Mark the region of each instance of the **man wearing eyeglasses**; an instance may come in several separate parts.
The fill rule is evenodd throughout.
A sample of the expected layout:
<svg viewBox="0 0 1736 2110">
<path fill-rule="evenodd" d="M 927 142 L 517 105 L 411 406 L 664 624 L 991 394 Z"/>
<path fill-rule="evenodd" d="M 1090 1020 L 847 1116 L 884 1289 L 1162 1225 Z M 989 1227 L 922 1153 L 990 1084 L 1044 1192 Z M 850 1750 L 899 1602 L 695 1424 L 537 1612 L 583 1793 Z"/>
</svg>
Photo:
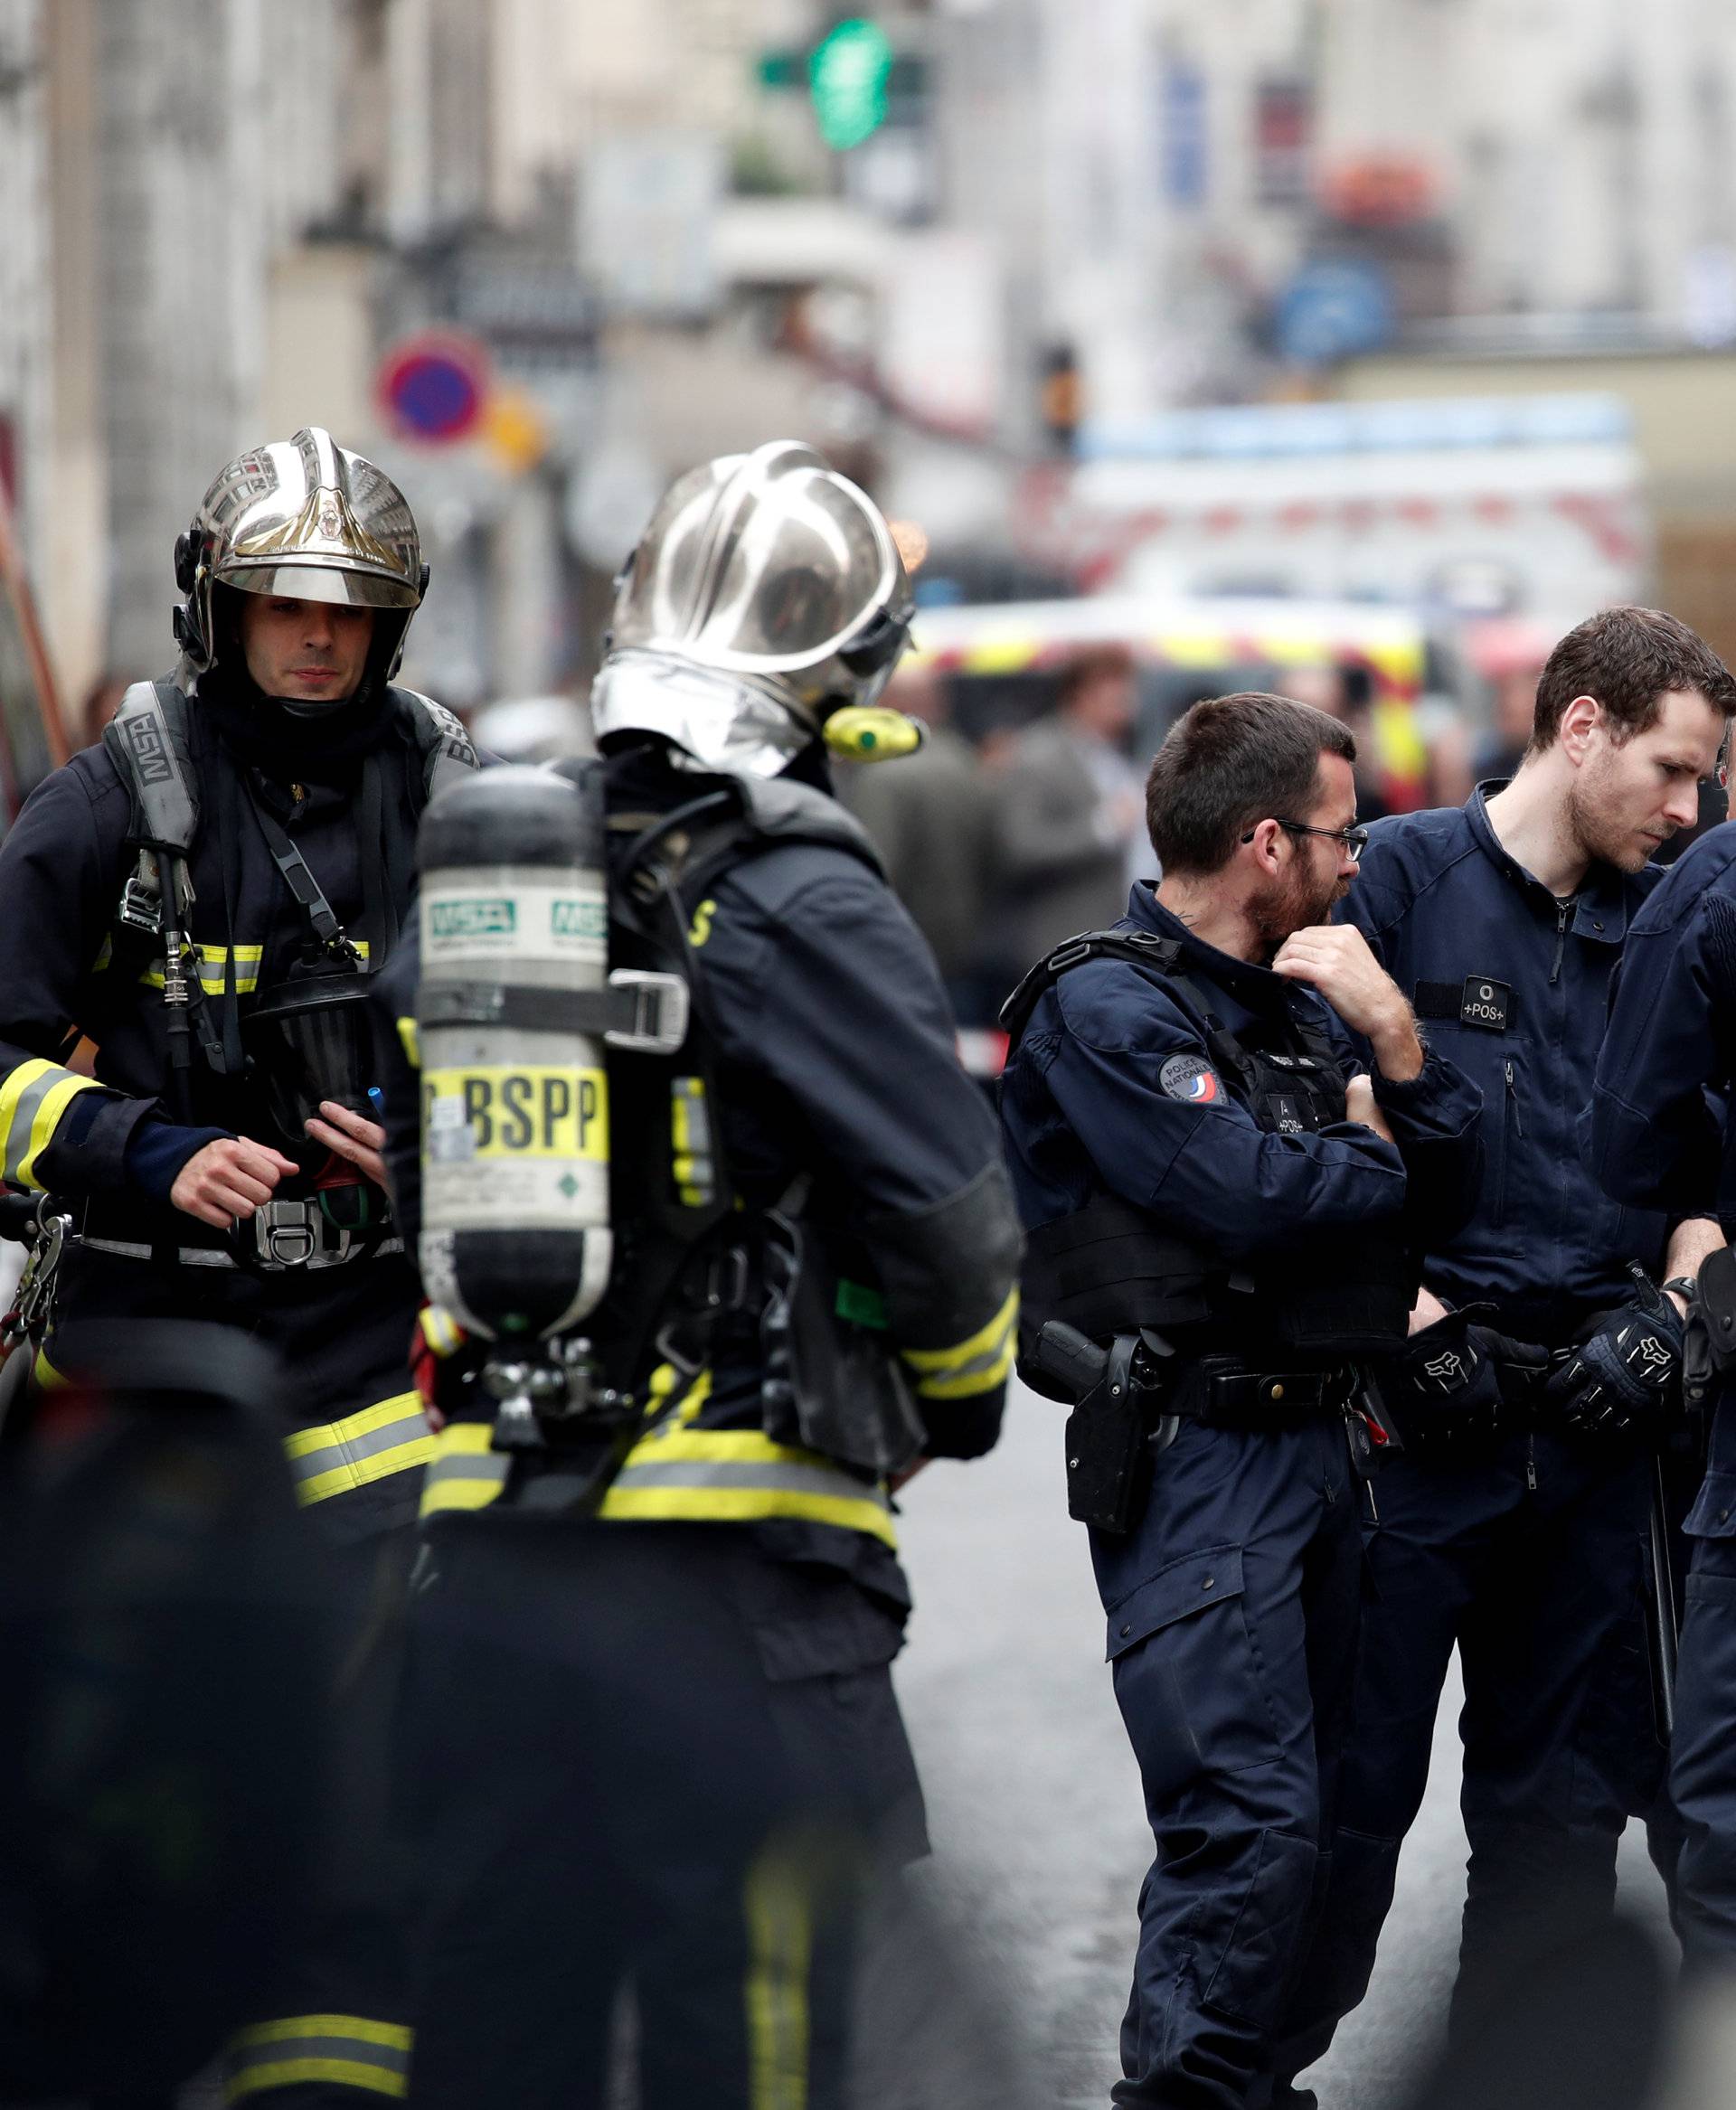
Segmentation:
<svg viewBox="0 0 1736 2110">
<path fill-rule="evenodd" d="M 1157 1855 L 1139 1897 L 1140 1933 L 1115 2098 L 1122 2105 L 1220 2110 L 1267 2101 L 1275 2035 L 1326 1863 L 1359 1600 L 1364 1469 L 1373 1437 L 1361 1410 L 1360 1359 L 1403 1348 L 1421 1244 L 1461 1220 L 1477 1191 L 1478 1097 L 1466 1079 L 1420 1042 L 1409 1004 L 1357 930 L 1325 922 L 1357 874 L 1354 738 L 1311 705 L 1247 693 L 1197 703 L 1174 728 L 1149 772 L 1146 814 L 1164 880 L 1135 886 L 1123 920 L 1061 945 L 1028 974 L 1003 1014 L 1012 1041 L 1001 1104 L 1014 1185 L 1028 1233 L 1022 1372 L 1075 1409 L 1066 1435 L 1070 1511 L 1089 1524 L 1118 1701 L 1140 1766 Z"/>
<path fill-rule="evenodd" d="M 1379 1523 L 1367 1533 L 1368 1595 L 1326 1911 L 1293 2016 L 1292 2072 L 1311 2060 L 1365 1991 L 1401 1844 L 1423 1797 L 1438 1702 L 1456 1645 L 1465 1682 L 1463 1814 L 1472 1851 L 1451 2028 L 1462 2034 L 1540 1947 L 1612 1907 L 1618 1835 L 1660 1792 L 1664 1753 L 1649 1701 L 1640 1617 L 1652 1462 L 1678 1386 L 1684 1277 L 1719 1239 L 1715 1223 L 1618 1206 L 1596 1184 L 1588 1144 L 1592 1088 L 1611 977 L 1632 918 L 1663 872 L 1649 861 L 1669 836 L 1692 824 L 1736 705 L 1736 680 L 1695 635 L 1669 615 L 1627 607 L 1602 611 L 1560 640 L 1538 681 L 1532 740 L 1512 780 L 1480 787 L 1465 806 L 1398 816 L 1375 824 L 1356 888 L 1339 910 L 1412 1003 L 1426 1041 L 1476 1080 L 1484 1094 L 1485 1172 L 1476 1213 L 1427 1251 L 1410 1351 L 1383 1391 L 1406 1446 L 1379 1476 Z M 1661 1864 L 1670 1859 L 1668 1819 L 1653 1834 Z"/>
</svg>

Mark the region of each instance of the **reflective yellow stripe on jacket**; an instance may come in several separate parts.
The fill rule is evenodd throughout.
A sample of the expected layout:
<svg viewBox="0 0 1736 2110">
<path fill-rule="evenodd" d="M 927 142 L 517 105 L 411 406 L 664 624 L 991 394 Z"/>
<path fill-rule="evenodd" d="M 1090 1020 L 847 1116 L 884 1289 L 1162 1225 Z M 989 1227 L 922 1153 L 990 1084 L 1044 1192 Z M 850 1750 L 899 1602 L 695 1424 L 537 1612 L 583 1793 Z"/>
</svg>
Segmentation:
<svg viewBox="0 0 1736 2110">
<path fill-rule="evenodd" d="M 200 982 L 205 994 L 214 998 L 223 995 L 229 971 L 230 947 L 203 941 L 191 949 L 196 956 Z M 233 947 L 233 989 L 237 995 L 256 993 L 263 959 L 263 947 L 259 945 L 238 945 Z M 143 970 L 138 976 L 139 984 L 160 990 L 165 986 L 165 972 L 160 966 Z M 106 938 L 91 967 L 94 973 L 107 972 L 113 963 L 112 938 Z M 365 939 L 352 939 L 363 958 L 368 955 L 368 944 Z"/>
<path fill-rule="evenodd" d="M 916 1389 L 923 1399 L 941 1402 L 968 1398 L 994 1389 L 1006 1381 L 1014 1363 L 1020 1295 L 1015 1286 L 993 1319 L 966 1340 L 946 1350 L 902 1350 L 901 1358 L 916 1378 Z"/>
<path fill-rule="evenodd" d="M 0 1085 L 0 1177 L 15 1184 L 40 1189 L 42 1183 L 36 1176 L 37 1163 L 72 1099 L 81 1092 L 99 1088 L 92 1080 L 50 1061 L 34 1058 L 15 1067 Z"/>
<path fill-rule="evenodd" d="M 420 1394 L 411 1389 L 331 1424 L 307 1427 L 284 1439 L 298 1500 L 305 1506 L 422 1465 L 433 1455 L 434 1445 Z"/>
<path fill-rule="evenodd" d="M 865 1484 L 814 1452 L 775 1443 L 759 1431 L 699 1428 L 691 1424 L 709 1393 L 709 1377 L 703 1373 L 675 1415 L 646 1435 L 630 1451 L 598 1511 L 604 1520 L 739 1522 L 797 1518 L 863 1531 L 893 1547 L 897 1541 L 885 1490 Z M 483 1423 L 457 1423 L 437 1435 L 420 1504 L 423 1519 L 451 1511 L 480 1509 L 495 1500 L 505 1485 L 510 1460 L 490 1449 L 491 1427 Z"/>
<path fill-rule="evenodd" d="M 407 2096 L 411 2031 L 405 2026 L 358 2017 L 328 2013 L 284 2018 L 245 2030 L 231 2039 L 225 2063 L 225 2096 L 230 2104 L 259 2091 L 326 2083 L 401 2099 Z"/>
</svg>

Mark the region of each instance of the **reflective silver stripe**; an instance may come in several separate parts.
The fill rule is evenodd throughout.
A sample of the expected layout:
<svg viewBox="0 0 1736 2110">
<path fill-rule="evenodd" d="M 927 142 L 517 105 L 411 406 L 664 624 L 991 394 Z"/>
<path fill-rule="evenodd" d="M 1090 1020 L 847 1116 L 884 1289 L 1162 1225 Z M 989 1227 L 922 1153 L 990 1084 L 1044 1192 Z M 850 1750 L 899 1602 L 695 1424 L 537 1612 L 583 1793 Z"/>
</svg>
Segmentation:
<svg viewBox="0 0 1736 2110">
<path fill-rule="evenodd" d="M 4 1154 L 4 1165 L 0 1169 L 8 1181 L 22 1182 L 24 1162 L 32 1155 L 32 1134 L 35 1118 L 49 1093 L 74 1074 L 56 1066 L 48 1065 L 42 1075 L 33 1079 L 19 1095 L 7 1128 Z"/>
<path fill-rule="evenodd" d="M 257 2093 L 288 2086 L 338 2086 L 401 2100 L 407 2096 L 411 2037 L 408 2029 L 358 2021 L 346 2027 L 347 2018 L 333 2016 L 307 2017 L 304 2024 L 274 2024 L 244 2032 L 231 2043 L 225 2061 L 225 2096 L 231 2103 Z"/>
<path fill-rule="evenodd" d="M 435 1453 L 424 1469 L 420 1512 L 423 1519 L 449 1511 L 470 1510 L 487 1506 L 504 1489 L 510 1469 L 511 1458 L 505 1453 L 460 1449 L 442 1446 L 437 1436 Z"/>
<path fill-rule="evenodd" d="M 262 1266 L 262 1271 L 269 1273 L 293 1273 L 345 1265 L 362 1258 L 379 1258 L 405 1252 L 402 1238 L 389 1238 L 374 1245 L 343 1253 L 319 1254 L 294 1266 Z M 219 1248 L 179 1248 L 175 1250 L 178 1264 L 194 1267 L 233 1268 L 242 1266 L 233 1255 Z M 77 1242 L 87 1249 L 135 1259 L 148 1260 L 155 1257 L 155 1249 L 148 1244 L 94 1238 L 81 1238 Z"/>
<path fill-rule="evenodd" d="M 819 1496 L 844 1496 L 889 1509 L 887 1498 L 879 1488 L 825 1466 L 770 1461 L 681 1461 L 633 1463 L 630 1458 L 611 1485 L 621 1492 L 657 1488 L 748 1488 Z"/>
<path fill-rule="evenodd" d="M 311 1481 L 338 1466 L 356 1464 L 363 1460 L 399 1447 L 417 1437 L 428 1437 L 426 1417 L 419 1405 L 376 1428 L 360 1434 L 335 1436 L 333 1441 L 289 1458 L 292 1475 L 298 1482 Z"/>
</svg>

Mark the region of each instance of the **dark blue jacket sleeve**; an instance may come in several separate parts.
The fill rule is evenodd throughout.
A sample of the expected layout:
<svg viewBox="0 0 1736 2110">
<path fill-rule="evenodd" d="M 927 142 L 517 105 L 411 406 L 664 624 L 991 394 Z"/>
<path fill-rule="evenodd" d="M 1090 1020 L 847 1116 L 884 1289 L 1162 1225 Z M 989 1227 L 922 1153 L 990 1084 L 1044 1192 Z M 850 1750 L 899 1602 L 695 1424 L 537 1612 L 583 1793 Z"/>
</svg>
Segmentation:
<svg viewBox="0 0 1736 2110">
<path fill-rule="evenodd" d="M 1731 1075 L 1731 1030 L 1736 1019 L 1736 909 L 1729 864 L 1708 879 L 1705 868 L 1715 837 L 1707 837 L 1675 865 L 1648 900 L 1631 926 L 1611 993 L 1609 1015 L 1596 1076 L 1591 1123 L 1592 1170 L 1608 1192 L 1627 1204 L 1666 1209 L 1677 1216 L 1719 1213 L 1724 1123 L 1707 1089 L 1722 1090 Z"/>
<path fill-rule="evenodd" d="M 121 1094 L 71 1069 L 63 1060 L 86 1022 L 78 1016 L 78 993 L 108 937 L 118 892 L 119 839 L 104 839 L 80 765 L 71 764 L 54 772 L 32 794 L 0 851 L 0 1177 L 18 1186 L 48 1189 L 70 1201 L 127 1185 L 127 1148 L 137 1124 L 159 1111 L 156 1100 Z"/>
<path fill-rule="evenodd" d="M 911 1381 L 937 1455 L 974 1455 L 995 1441 L 1015 1346 L 1021 1236 L 992 1112 L 958 1062 L 954 1024 L 930 951 L 889 887 L 852 855 L 823 847 L 791 845 L 754 858 L 722 878 L 698 961 L 721 1042 L 730 1060 L 767 1079 L 790 1105 L 812 1145 L 815 1167 L 853 1196 L 861 1211 L 855 1226 L 878 1274 L 891 1331 Z"/>
</svg>

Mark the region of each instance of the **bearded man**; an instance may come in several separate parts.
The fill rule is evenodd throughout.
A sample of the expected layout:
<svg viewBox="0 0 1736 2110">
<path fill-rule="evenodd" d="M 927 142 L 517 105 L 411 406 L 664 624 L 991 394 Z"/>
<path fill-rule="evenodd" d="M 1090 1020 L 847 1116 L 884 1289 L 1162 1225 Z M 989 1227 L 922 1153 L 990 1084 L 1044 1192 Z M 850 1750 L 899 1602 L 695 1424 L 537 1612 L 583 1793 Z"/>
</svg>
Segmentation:
<svg viewBox="0 0 1736 2110">
<path fill-rule="evenodd" d="M 1409 1003 L 1357 929 L 1325 921 L 1356 875 L 1367 833 L 1356 825 L 1353 734 L 1320 710 L 1276 696 L 1242 693 L 1197 703 L 1167 736 L 1146 783 L 1146 824 L 1165 877 L 1136 885 L 1122 921 L 1062 944 L 1030 972 L 1003 1014 L 1012 1041 L 1001 1105 L 1014 1187 L 1028 1232 L 1022 1371 L 1076 1408 L 1067 1432 L 1070 1510 L 1089 1525 L 1118 1702 L 1139 1765 L 1156 1854 L 1139 1897 L 1139 1935 L 1115 2101 L 1167 2110 L 1265 2105 L 1277 2077 L 1278 2032 L 1331 1854 L 1335 1778 L 1343 1747 L 1361 1587 L 1360 1512 L 1373 1434 L 1363 1407 L 1363 1359 L 1402 1352 L 1423 1250 L 1449 1238 L 1477 1191 L 1479 1097 L 1460 1072 L 1420 1042 Z"/>
</svg>

